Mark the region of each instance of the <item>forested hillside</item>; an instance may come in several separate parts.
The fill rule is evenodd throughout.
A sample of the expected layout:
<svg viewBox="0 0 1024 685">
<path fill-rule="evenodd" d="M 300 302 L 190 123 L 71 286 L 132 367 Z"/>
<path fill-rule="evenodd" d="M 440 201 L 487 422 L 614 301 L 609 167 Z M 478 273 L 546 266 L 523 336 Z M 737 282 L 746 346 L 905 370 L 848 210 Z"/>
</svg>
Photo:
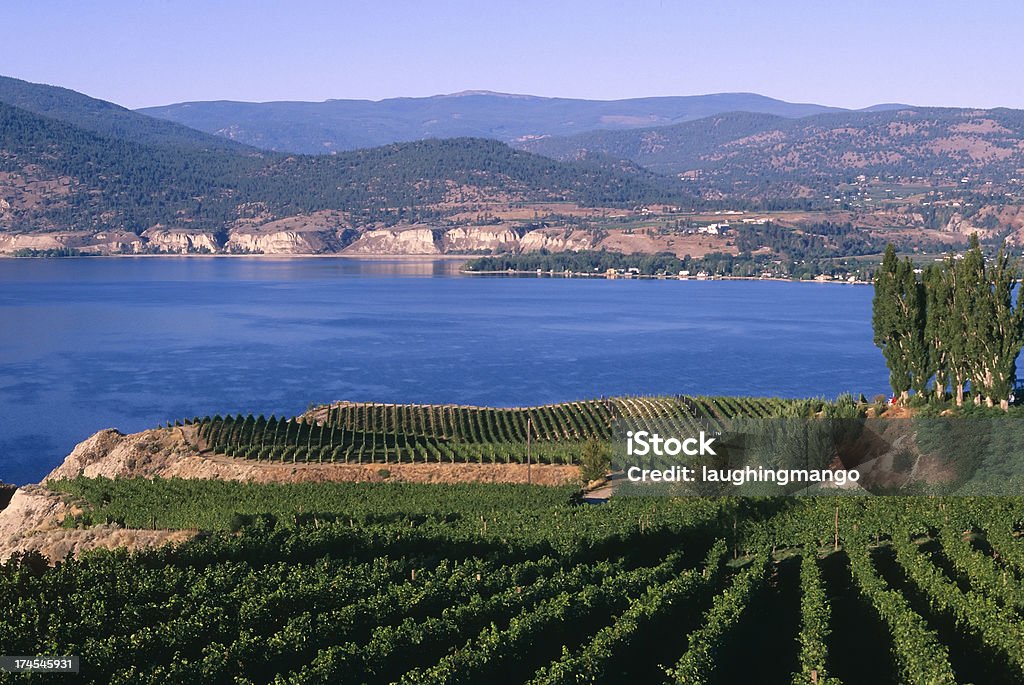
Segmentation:
<svg viewBox="0 0 1024 685">
<path fill-rule="evenodd" d="M 438 205 L 468 197 L 501 197 L 509 201 L 536 202 L 568 199 L 582 204 L 623 205 L 679 199 L 678 185 L 628 163 L 592 161 L 566 164 L 510 148 L 496 141 L 473 139 L 432 140 L 357 151 L 329 157 L 289 156 L 242 149 L 232 150 L 181 143 L 153 145 L 138 142 L 147 137 L 134 128 L 121 137 L 88 130 L 0 102 L 0 229 L 12 231 L 120 229 L 139 232 L 158 224 L 219 231 L 232 221 L 255 215 L 267 220 L 330 209 L 343 211 L 355 221 L 393 222 L 438 217 L 451 210 Z"/>
<path fill-rule="evenodd" d="M 95 133 L 125 141 L 150 145 L 243 151 L 244 146 L 220 137 L 209 135 L 183 125 L 142 115 L 110 102 L 97 99 L 69 89 L 23 81 L 18 79 L 0 76 L 0 102 Z"/>
</svg>

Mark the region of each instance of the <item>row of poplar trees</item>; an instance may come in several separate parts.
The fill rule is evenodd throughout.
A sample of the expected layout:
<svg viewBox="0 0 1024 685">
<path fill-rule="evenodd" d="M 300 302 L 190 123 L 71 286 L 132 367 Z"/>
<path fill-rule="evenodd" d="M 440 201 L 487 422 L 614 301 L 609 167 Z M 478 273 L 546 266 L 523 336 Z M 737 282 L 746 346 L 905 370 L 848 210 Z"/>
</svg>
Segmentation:
<svg viewBox="0 0 1024 685">
<path fill-rule="evenodd" d="M 1016 375 L 1016 359 L 1024 343 L 1024 309 L 1014 297 L 1019 278 L 1019 264 L 1002 247 L 994 259 L 986 261 L 976 235 L 972 235 L 967 252 L 929 266 L 918 273 L 909 258 L 899 259 L 892 244 L 888 246 L 874 280 L 873 320 L 874 342 L 883 351 L 890 373 L 890 385 L 902 403 L 907 401 L 910 391 L 944 400 L 952 394 L 958 406 L 962 406 L 968 389 L 975 404 L 999 405 L 1007 410 Z"/>
</svg>

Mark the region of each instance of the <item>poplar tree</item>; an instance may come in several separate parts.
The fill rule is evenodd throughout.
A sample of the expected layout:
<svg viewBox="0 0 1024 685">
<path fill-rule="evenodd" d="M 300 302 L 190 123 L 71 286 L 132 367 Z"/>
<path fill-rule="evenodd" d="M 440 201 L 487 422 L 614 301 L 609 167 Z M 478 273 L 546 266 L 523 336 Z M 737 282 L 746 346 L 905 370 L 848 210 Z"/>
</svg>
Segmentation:
<svg viewBox="0 0 1024 685">
<path fill-rule="evenodd" d="M 952 280 L 948 275 L 948 266 L 932 264 L 923 273 L 923 284 L 926 294 L 925 333 L 925 342 L 928 349 L 928 371 L 934 378 L 933 391 L 935 399 L 943 402 L 946 398 L 946 388 L 950 381 L 952 357 L 954 353 L 954 341 L 949 338 L 951 312 L 953 304 L 952 291 Z"/>
<path fill-rule="evenodd" d="M 933 374 L 930 367 L 930 354 L 926 339 L 926 296 L 924 286 L 917 278 L 913 263 L 907 258 L 900 263 L 898 301 L 902 333 L 900 344 L 906 359 L 906 365 L 909 371 L 913 389 L 922 395 L 926 392 L 928 383 Z"/>
<path fill-rule="evenodd" d="M 979 331 L 979 346 L 983 352 L 984 375 L 983 382 L 987 405 L 992 406 L 996 397 L 1003 410 L 1008 409 L 1008 396 L 1012 389 L 1016 374 L 1015 360 L 1024 344 L 1024 317 L 1021 306 L 1014 306 L 1013 291 L 1017 282 L 1018 264 L 1010 261 L 1003 246 L 985 271 L 984 292 L 986 296 L 983 310 L 976 313 Z"/>
<path fill-rule="evenodd" d="M 900 262 L 893 246 L 890 242 L 885 251 L 882 262 L 875 276 L 872 320 L 874 332 L 874 342 L 884 353 L 890 373 L 890 384 L 895 395 L 905 399 L 912 384 L 910 368 L 901 341 L 904 336 L 904 323 L 899 302 L 899 293 L 902 287 Z"/>
<path fill-rule="evenodd" d="M 976 405 L 980 404 L 984 393 L 986 368 L 985 353 L 986 346 L 983 341 L 986 331 L 989 303 L 989 288 L 987 288 L 984 259 L 976 234 L 971 235 L 968 249 L 957 266 L 958 277 L 957 282 L 960 298 L 956 312 L 961 323 L 959 333 L 963 338 L 965 363 L 968 373 L 967 379 L 970 384 L 973 401 Z"/>
<path fill-rule="evenodd" d="M 928 267 L 919 281 L 910 260 L 898 260 L 892 244 L 888 246 L 876 275 L 873 308 L 874 341 L 886 357 L 892 389 L 905 402 L 911 388 L 924 395 L 932 379 L 935 398 L 945 400 L 947 384 L 952 386 L 957 406 L 962 406 L 965 388 L 969 385 L 975 403 L 1008 408 L 1008 400 L 1016 375 L 1016 358 L 1024 344 L 1024 306 L 1014 300 L 1020 266 L 1002 247 L 994 260 L 987 264 L 976 235 L 972 235 L 967 250 L 961 258 L 950 256 L 941 264 Z"/>
</svg>

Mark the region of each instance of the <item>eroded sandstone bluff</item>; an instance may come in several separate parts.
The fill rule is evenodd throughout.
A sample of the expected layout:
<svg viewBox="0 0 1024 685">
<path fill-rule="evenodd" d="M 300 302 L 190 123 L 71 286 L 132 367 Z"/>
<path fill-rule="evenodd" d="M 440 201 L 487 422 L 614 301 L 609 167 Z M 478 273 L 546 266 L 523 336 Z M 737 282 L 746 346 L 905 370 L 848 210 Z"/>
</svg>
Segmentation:
<svg viewBox="0 0 1024 685">
<path fill-rule="evenodd" d="M 79 477 L 217 479 L 259 483 L 284 482 L 356 482 L 389 481 L 431 483 L 475 482 L 482 483 L 527 483 L 527 466 L 518 464 L 389 464 L 385 476 L 379 464 L 307 464 L 259 463 L 215 455 L 204 450 L 191 426 L 154 429 L 128 435 L 111 428 L 100 431 L 75 447 L 62 464 L 49 473 L 40 484 L 17 488 L 7 508 L 0 509 L 0 564 L 15 553 L 36 550 L 54 562 L 90 549 L 122 547 L 135 548 L 184 541 L 197 531 L 133 530 L 113 525 L 94 526 L 86 529 L 67 529 L 60 526 L 66 516 L 81 513 L 80 505 L 46 487 L 49 481 Z M 576 482 L 579 475 L 577 467 L 558 465 L 533 465 L 531 482 L 550 485 Z"/>
<path fill-rule="evenodd" d="M 428 255 L 520 252 L 582 250 L 600 247 L 602 234 L 571 228 L 540 228 L 528 231 L 506 226 L 463 226 L 447 228 L 423 225 L 406 225 L 388 228 L 369 226 L 355 229 L 332 212 L 306 217 L 293 217 L 259 224 L 255 223 L 236 225 L 218 233 L 193 229 L 158 225 L 138 233 L 125 231 L 83 232 L 59 232 L 31 234 L 0 234 L 0 254 L 13 254 L 23 251 L 74 250 L 83 254 L 111 255 L 116 254 L 253 254 L 308 255 L 344 254 L 355 255 Z"/>
</svg>

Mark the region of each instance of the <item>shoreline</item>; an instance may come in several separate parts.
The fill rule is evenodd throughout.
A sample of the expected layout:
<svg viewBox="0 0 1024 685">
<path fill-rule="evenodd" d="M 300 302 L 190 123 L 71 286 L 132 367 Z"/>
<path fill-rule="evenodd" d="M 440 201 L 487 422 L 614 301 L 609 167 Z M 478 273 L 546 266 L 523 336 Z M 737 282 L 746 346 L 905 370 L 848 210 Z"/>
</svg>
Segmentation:
<svg viewBox="0 0 1024 685">
<path fill-rule="evenodd" d="M 421 262 L 427 261 L 468 262 L 478 255 L 430 254 L 345 254 L 341 253 L 307 254 L 274 253 L 270 254 L 236 254 L 174 253 L 152 254 L 91 254 L 67 256 L 33 256 L 17 257 L 11 254 L 2 253 L 0 260 L 64 260 L 87 259 L 218 259 L 222 258 L 263 260 L 340 259 L 372 261 Z M 700 278 L 694 276 L 634 274 L 615 274 L 562 271 L 512 270 L 497 270 L 481 271 L 458 269 L 456 273 L 462 276 L 508 276 L 542 278 L 628 280 L 726 281 L 757 281 L 772 282 L 851 285 L 872 285 L 872 281 L 854 280 L 837 280 L 797 279 L 777 277 L 743 276 L 715 276 Z"/>
<path fill-rule="evenodd" d="M 381 261 L 391 260 L 396 261 L 469 261 L 478 255 L 428 254 L 356 254 L 334 253 L 310 254 L 300 253 L 249 253 L 243 254 L 221 253 L 156 253 L 124 254 L 84 254 L 64 256 L 18 256 L 8 253 L 0 253 L 0 259 L 19 260 L 38 260 L 43 259 L 54 260 L 77 259 L 189 259 L 193 258 L 210 259 L 218 258 L 267 259 L 355 259 Z"/>
<path fill-rule="evenodd" d="M 856 280 L 852 281 L 829 279 L 825 280 L 811 279 L 800 279 L 776 277 L 742 276 L 718 276 L 699 278 L 694 276 L 631 274 L 622 274 L 610 275 L 602 273 L 514 270 L 474 271 L 466 270 L 459 270 L 460 275 L 501 276 L 517 276 L 541 278 L 557 278 L 570 279 L 575 278 L 617 280 L 667 280 L 690 281 L 756 281 L 817 284 L 860 285 L 872 285 L 872 281 Z"/>
</svg>

